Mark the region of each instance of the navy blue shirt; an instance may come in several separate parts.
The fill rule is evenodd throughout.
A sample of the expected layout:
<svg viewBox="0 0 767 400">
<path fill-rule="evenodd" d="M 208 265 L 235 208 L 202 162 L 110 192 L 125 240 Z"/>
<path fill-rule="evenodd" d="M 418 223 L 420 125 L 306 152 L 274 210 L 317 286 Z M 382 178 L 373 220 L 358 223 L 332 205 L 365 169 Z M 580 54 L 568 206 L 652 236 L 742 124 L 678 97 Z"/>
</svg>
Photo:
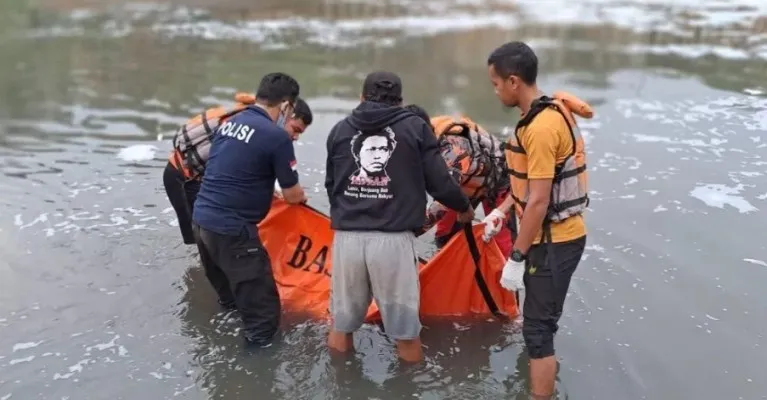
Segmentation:
<svg viewBox="0 0 767 400">
<path fill-rule="evenodd" d="M 250 106 L 219 126 L 211 144 L 210 153 L 202 183 L 194 205 L 193 219 L 200 227 L 219 234 L 236 236 L 246 232 L 253 238 L 257 233 L 255 225 L 264 219 L 271 207 L 275 178 L 282 188 L 289 188 L 297 184 L 296 161 L 292 142 L 286 131 L 275 124 L 265 111 L 259 107 Z"/>
</svg>

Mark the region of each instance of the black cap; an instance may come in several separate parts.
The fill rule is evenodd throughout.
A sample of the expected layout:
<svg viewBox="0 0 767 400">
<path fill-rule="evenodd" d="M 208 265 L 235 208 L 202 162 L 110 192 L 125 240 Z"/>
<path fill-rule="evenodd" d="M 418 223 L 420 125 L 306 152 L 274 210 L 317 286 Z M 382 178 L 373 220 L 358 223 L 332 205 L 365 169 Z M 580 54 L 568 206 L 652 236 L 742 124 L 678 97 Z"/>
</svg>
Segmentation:
<svg viewBox="0 0 767 400">
<path fill-rule="evenodd" d="M 377 71 L 369 74 L 365 79 L 362 90 L 362 97 L 367 98 L 376 95 L 385 94 L 392 97 L 402 98 L 402 83 L 400 77 L 394 73 L 386 71 Z"/>
</svg>

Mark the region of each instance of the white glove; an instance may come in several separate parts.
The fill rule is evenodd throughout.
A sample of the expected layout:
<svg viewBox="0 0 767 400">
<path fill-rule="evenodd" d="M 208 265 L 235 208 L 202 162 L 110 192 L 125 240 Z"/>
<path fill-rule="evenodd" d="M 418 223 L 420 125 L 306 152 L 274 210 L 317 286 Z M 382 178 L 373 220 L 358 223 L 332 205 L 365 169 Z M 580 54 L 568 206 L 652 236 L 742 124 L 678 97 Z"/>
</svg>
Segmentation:
<svg viewBox="0 0 767 400">
<path fill-rule="evenodd" d="M 510 291 L 515 291 L 524 290 L 524 286 L 523 277 L 525 269 L 525 262 L 516 262 L 510 259 L 509 258 L 503 268 L 502 275 L 500 281 L 501 286 Z"/>
<path fill-rule="evenodd" d="M 499 233 L 503 226 L 503 222 L 506 218 L 505 214 L 496 208 L 492 210 L 490 214 L 485 217 L 482 222 L 485 224 L 484 231 L 483 239 L 486 243 L 493 237 Z"/>
<path fill-rule="evenodd" d="M 277 198 L 282 199 L 283 199 L 282 189 L 277 180 L 275 180 L 274 187 L 274 194 Z"/>
</svg>

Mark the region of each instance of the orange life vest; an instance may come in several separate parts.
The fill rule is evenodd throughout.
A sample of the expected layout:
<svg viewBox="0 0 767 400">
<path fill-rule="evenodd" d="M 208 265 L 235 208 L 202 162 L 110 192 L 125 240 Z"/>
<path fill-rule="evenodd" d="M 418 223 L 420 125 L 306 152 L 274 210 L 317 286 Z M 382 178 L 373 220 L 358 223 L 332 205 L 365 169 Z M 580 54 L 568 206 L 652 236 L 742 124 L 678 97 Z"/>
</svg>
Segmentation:
<svg viewBox="0 0 767 400">
<path fill-rule="evenodd" d="M 180 127 L 173 139 L 173 149 L 169 157 L 169 162 L 178 170 L 182 172 L 185 178 L 189 180 L 198 179 L 204 174 L 205 166 L 209 156 L 209 152 L 212 138 L 218 126 L 225 121 L 244 109 L 249 105 L 255 104 L 255 95 L 241 92 L 235 95 L 236 104 L 229 108 L 219 106 L 208 109 L 190 119 Z"/>
<path fill-rule="evenodd" d="M 445 161 L 466 195 L 471 199 L 480 199 L 487 195 L 493 197 L 502 189 L 508 186 L 507 180 L 508 172 L 503 151 L 504 143 L 489 133 L 476 123 L 467 117 L 463 116 L 459 118 L 444 115 L 431 118 L 431 123 L 439 142 L 441 155 Z"/>
<path fill-rule="evenodd" d="M 544 96 L 534 101 L 529 112 L 518 123 L 514 133 L 510 139 L 507 157 L 507 162 L 510 169 L 512 194 L 517 215 L 521 217 L 529 197 L 527 172 L 528 160 L 527 155 L 519 139 L 527 127 L 542 110 L 550 108 L 560 113 L 568 126 L 573 143 L 572 152 L 560 163 L 556 165 L 549 208 L 545 222 L 560 222 L 572 216 L 580 214 L 587 208 L 589 202 L 588 193 L 588 182 L 584 141 L 573 114 L 588 119 L 593 117 L 593 111 L 587 103 L 570 94 L 563 92 L 555 92 L 552 98 Z"/>
</svg>

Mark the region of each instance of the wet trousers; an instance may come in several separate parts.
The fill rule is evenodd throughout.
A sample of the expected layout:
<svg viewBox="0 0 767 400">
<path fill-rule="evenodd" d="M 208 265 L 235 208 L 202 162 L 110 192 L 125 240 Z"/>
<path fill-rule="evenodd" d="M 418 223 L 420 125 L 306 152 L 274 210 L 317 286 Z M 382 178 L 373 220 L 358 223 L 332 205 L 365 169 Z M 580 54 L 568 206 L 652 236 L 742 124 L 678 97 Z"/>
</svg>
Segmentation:
<svg viewBox="0 0 767 400">
<path fill-rule="evenodd" d="M 200 188 L 200 180 L 195 180 L 185 181 L 184 175 L 169 162 L 164 171 L 163 178 L 163 182 L 166 194 L 176 214 L 184 244 L 195 244 L 194 234 L 192 227 L 192 214 L 193 206 Z"/>
<path fill-rule="evenodd" d="M 206 275 L 219 297 L 219 302 L 224 305 L 234 305 L 241 315 L 244 337 L 250 343 L 260 345 L 268 344 L 278 331 L 281 312 L 280 298 L 273 274 L 269 256 L 258 236 L 252 237 L 245 230 L 238 236 L 224 235 L 209 231 L 194 224 L 194 229 L 197 239 L 201 259 Z"/>
<path fill-rule="evenodd" d="M 541 244 L 535 245 L 530 248 L 523 278 L 525 287 L 525 298 L 523 306 L 523 336 L 530 358 L 537 359 L 555 355 L 554 344 L 554 337 L 558 330 L 564 304 L 573 274 L 577 268 L 585 249 L 586 236 L 567 242 Z"/>
</svg>

